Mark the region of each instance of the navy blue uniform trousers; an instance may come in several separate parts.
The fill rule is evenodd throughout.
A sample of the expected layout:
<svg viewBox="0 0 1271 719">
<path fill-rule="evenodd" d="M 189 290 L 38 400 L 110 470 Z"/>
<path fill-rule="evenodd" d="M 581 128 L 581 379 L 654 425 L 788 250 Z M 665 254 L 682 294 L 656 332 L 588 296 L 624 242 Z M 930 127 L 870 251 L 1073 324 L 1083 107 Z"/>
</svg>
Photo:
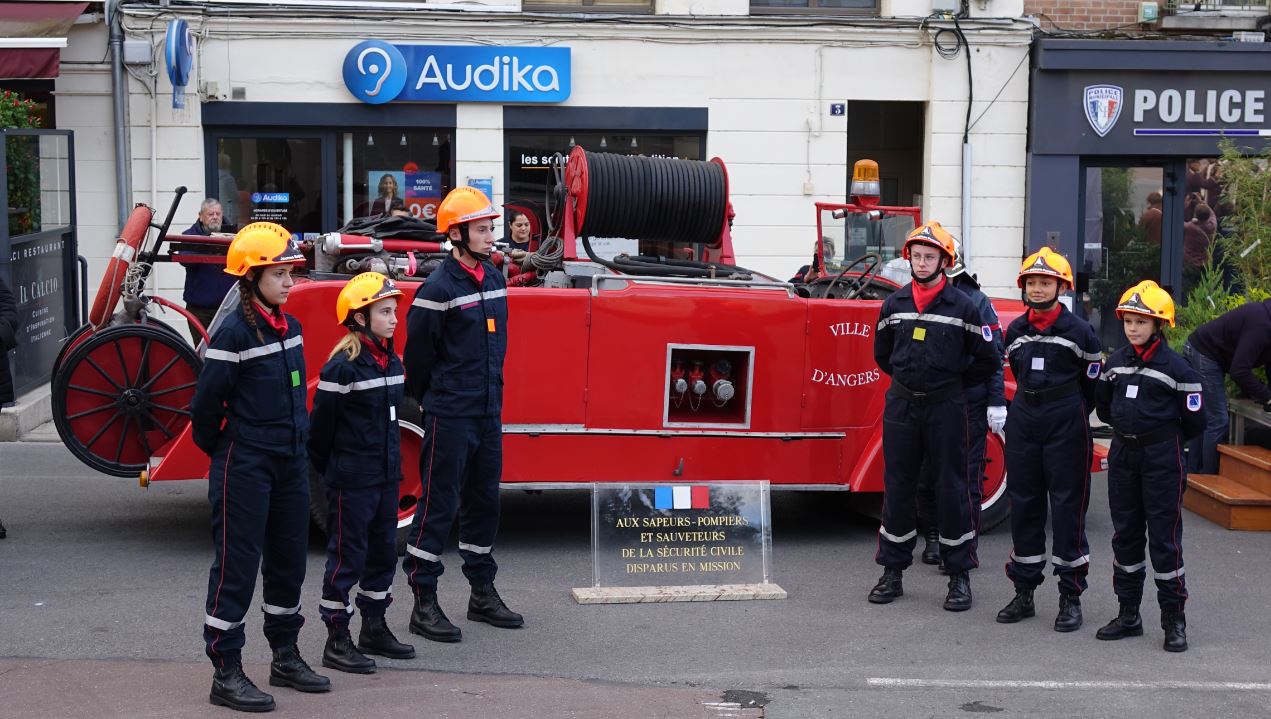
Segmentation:
<svg viewBox="0 0 1271 719">
<path fill-rule="evenodd" d="M 948 399 L 926 405 L 918 405 L 889 390 L 886 398 L 883 433 L 884 469 L 884 505 L 876 562 L 888 568 L 905 569 L 910 565 L 916 540 L 916 492 L 925 460 L 937 498 L 936 522 L 940 533 L 941 562 L 952 574 L 978 567 L 976 519 L 980 502 L 970 488 L 967 456 L 970 430 L 965 402 L 960 398 Z"/>
<path fill-rule="evenodd" d="M 1159 605 L 1164 611 L 1182 611 L 1188 596 L 1183 567 L 1181 510 L 1187 475 L 1183 458 L 1181 436 L 1141 448 L 1130 447 L 1115 437 L 1112 441 L 1109 458 L 1109 505 L 1113 521 L 1114 591 L 1120 602 L 1137 605 L 1141 602 L 1149 556 L 1156 585 Z"/>
<path fill-rule="evenodd" d="M 358 585 L 356 604 L 363 617 L 383 617 L 391 601 L 392 582 L 397 560 L 396 547 L 396 526 L 399 489 L 396 481 L 369 487 L 349 488 L 327 488 L 328 518 L 327 562 L 324 574 L 320 615 L 326 624 L 347 625 L 354 606 L 349 600 L 354 585 Z"/>
<path fill-rule="evenodd" d="M 1089 503 L 1091 454 L 1093 449 L 1087 421 L 1089 409 L 1080 393 L 1034 405 L 1020 393 L 1012 404 L 1005 428 L 1008 477 L 1007 489 L 1011 510 L 1010 517 L 1014 547 L 1005 572 L 1018 589 L 1034 589 L 1044 581 L 1046 557 L 1046 520 L 1049 507 L 1052 536 L 1051 560 L 1061 593 L 1078 597 L 1086 588 L 1089 565 L 1089 548 L 1085 528 L 1085 519 Z"/>
<path fill-rule="evenodd" d="M 498 569 L 492 552 L 500 515 L 499 488 L 502 465 L 502 425 L 499 416 L 465 418 L 429 416 L 426 420 L 425 435 L 420 459 L 422 492 L 408 536 L 407 553 L 403 560 L 403 569 L 413 590 L 435 590 L 438 577 L 445 571 L 440 557 L 456 516 L 459 520 L 459 553 L 463 562 L 463 573 L 472 586 L 492 583 Z"/>
<path fill-rule="evenodd" d="M 263 578 L 264 633 L 272 649 L 295 644 L 304 620 L 300 612 L 300 595 L 305 573 L 309 518 L 308 462 L 305 456 L 271 454 L 226 438 L 215 450 L 209 470 L 209 499 L 212 510 L 212 531 L 215 556 L 209 575 L 204 634 L 207 656 L 218 666 L 239 662 L 244 639 L 244 620 L 254 592 L 258 570 Z"/>
<path fill-rule="evenodd" d="M 988 427 L 986 402 L 974 402 L 967 405 L 967 423 L 970 441 L 967 450 L 968 475 L 969 479 L 968 488 L 974 501 L 972 508 L 972 525 L 978 532 L 980 524 L 980 516 L 983 494 L 984 464 Z M 918 489 L 918 530 L 924 534 L 930 529 L 938 529 L 938 506 L 937 491 L 930 463 L 925 463 Z"/>
</svg>

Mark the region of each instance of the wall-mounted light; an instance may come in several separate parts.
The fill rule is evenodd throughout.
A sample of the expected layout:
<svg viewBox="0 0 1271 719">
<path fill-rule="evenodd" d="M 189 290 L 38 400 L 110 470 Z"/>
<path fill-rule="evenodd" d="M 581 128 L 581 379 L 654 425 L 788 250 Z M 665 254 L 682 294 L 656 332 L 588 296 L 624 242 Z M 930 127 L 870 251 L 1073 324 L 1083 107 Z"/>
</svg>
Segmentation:
<svg viewBox="0 0 1271 719">
<path fill-rule="evenodd" d="M 600 148 L 607 148 L 607 143 L 606 139 L 603 135 L 602 137 L 599 144 Z"/>
<path fill-rule="evenodd" d="M 633 148 L 638 148 L 638 144 L 637 139 L 633 136 L 631 140 L 630 147 Z"/>
<path fill-rule="evenodd" d="M 400 142 L 400 146 L 407 146 L 408 142 L 404 132 L 401 136 Z"/>
<path fill-rule="evenodd" d="M 373 147 L 375 143 L 374 142 L 373 137 L 372 135 L 368 133 L 367 143 L 366 143 L 368 147 Z"/>
<path fill-rule="evenodd" d="M 576 146 L 575 136 L 571 136 L 569 139 L 569 147 L 572 148 Z"/>
<path fill-rule="evenodd" d="M 440 145 L 439 136 L 435 133 L 433 138 L 432 141 L 432 146 L 436 147 Z"/>
</svg>

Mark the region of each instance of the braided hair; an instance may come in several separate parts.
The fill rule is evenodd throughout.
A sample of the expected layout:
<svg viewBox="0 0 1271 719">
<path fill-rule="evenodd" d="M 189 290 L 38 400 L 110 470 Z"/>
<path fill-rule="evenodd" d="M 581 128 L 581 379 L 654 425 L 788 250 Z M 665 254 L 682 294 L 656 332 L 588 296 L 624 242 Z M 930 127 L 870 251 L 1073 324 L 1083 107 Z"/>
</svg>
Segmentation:
<svg viewBox="0 0 1271 719">
<path fill-rule="evenodd" d="M 255 309 L 253 305 L 253 291 L 251 286 L 245 277 L 238 282 L 238 288 L 240 295 L 240 300 L 246 322 L 255 332 L 260 342 L 264 344 L 265 340 L 257 319 Z"/>
</svg>

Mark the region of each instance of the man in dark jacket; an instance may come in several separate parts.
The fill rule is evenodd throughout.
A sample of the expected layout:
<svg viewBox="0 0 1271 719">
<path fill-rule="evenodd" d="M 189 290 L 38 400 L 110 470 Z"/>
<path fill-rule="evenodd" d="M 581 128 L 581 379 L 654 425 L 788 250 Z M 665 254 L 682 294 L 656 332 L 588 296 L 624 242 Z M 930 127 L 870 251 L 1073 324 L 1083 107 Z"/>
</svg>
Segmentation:
<svg viewBox="0 0 1271 719">
<path fill-rule="evenodd" d="M 1235 383 L 1267 412 L 1271 413 L 1271 389 L 1253 374 L 1254 367 L 1263 366 L 1271 373 L 1271 299 L 1243 305 L 1195 329 L 1183 347 L 1183 354 L 1201 376 L 1206 425 L 1202 435 L 1191 440 L 1188 445 L 1189 471 L 1211 475 L 1218 472 L 1218 444 L 1226 441 L 1228 426 L 1228 412 L 1224 386 L 1224 374 L 1229 374 Z"/>
<path fill-rule="evenodd" d="M 0 407 L 12 402 L 15 398 L 13 383 L 8 363 L 8 351 L 17 346 L 16 333 L 17 323 L 16 302 L 14 296 L 2 278 L 0 278 Z M 4 539 L 7 533 L 2 523 L 0 523 L 0 539 Z"/>
<path fill-rule="evenodd" d="M 205 329 L 209 327 L 224 297 L 234 284 L 235 278 L 225 273 L 222 264 L 193 263 L 185 264 L 186 276 L 183 297 L 187 309 L 199 319 Z M 209 236 L 215 233 L 235 233 L 237 228 L 222 222 L 222 208 L 220 202 L 213 198 L 207 198 L 201 204 L 197 221 L 182 234 L 188 235 Z M 196 345 L 202 336 L 194 323 L 189 323 L 192 337 Z"/>
</svg>

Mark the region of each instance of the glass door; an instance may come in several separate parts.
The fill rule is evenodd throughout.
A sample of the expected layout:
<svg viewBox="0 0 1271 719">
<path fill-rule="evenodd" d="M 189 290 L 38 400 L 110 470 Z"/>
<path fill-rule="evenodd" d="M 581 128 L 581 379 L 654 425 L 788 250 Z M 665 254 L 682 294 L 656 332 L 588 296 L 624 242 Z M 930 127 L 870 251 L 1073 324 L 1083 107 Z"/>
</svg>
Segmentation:
<svg viewBox="0 0 1271 719">
<path fill-rule="evenodd" d="M 215 178 L 207 195 L 221 200 L 225 224 L 235 229 L 256 221 L 276 222 L 294 233 L 316 233 L 325 230 L 323 197 L 325 186 L 323 174 L 324 138 L 322 134 L 248 130 L 244 132 L 215 132 L 212 142 L 216 164 Z"/>
</svg>

